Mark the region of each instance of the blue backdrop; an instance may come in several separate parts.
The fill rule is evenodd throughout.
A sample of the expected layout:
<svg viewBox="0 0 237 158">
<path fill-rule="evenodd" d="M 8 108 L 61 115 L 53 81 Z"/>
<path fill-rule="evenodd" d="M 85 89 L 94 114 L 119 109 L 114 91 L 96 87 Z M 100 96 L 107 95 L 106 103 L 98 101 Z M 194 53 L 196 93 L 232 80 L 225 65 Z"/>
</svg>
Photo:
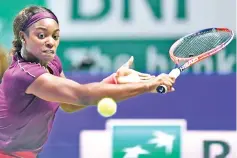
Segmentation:
<svg viewBox="0 0 237 158">
<path fill-rule="evenodd" d="M 236 130 L 236 97 L 236 80 L 235 73 L 231 75 L 225 75 L 221 76 L 215 75 L 184 75 L 177 79 L 175 87 L 176 91 L 167 95 L 153 94 L 145 94 L 119 103 L 118 112 L 112 117 L 115 118 L 182 118 L 187 120 L 187 125 L 189 130 Z M 43 151 L 40 155 L 40 158 L 78 158 L 79 152 L 79 134 L 81 130 L 90 129 L 104 129 L 106 120 L 98 114 L 95 107 L 90 107 L 72 114 L 68 114 L 59 110 L 56 116 L 54 127 L 47 143 Z M 78 74 L 72 72 L 65 75 L 81 83 L 87 83 L 95 81 L 100 81 L 106 76 L 93 76 Z"/>
</svg>

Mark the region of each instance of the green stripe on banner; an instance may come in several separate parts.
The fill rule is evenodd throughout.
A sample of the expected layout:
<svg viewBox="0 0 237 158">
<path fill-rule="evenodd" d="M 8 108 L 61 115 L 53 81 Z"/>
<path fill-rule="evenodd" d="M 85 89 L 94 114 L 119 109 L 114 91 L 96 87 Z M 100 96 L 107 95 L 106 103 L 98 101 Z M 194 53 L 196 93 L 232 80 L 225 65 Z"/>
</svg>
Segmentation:
<svg viewBox="0 0 237 158">
<path fill-rule="evenodd" d="M 174 66 L 169 57 L 168 52 L 170 47 L 176 39 L 154 39 L 134 40 L 124 39 L 122 40 L 107 40 L 67 41 L 62 41 L 58 49 L 58 54 L 62 60 L 65 71 L 78 70 L 82 62 L 82 60 L 89 57 L 95 61 L 95 65 L 88 69 L 92 73 L 106 73 L 114 71 L 126 61 L 132 54 L 135 59 L 134 63 L 134 67 L 136 70 L 149 72 L 153 73 L 160 72 L 167 72 L 171 70 Z M 201 62 L 200 64 L 197 64 L 185 72 L 192 72 L 196 74 L 201 73 L 209 74 L 215 72 L 213 73 L 227 74 L 232 72 L 236 72 L 236 62 L 235 58 L 236 56 L 235 52 L 236 52 L 235 40 L 233 40 L 226 49 L 214 56 Z"/>
</svg>

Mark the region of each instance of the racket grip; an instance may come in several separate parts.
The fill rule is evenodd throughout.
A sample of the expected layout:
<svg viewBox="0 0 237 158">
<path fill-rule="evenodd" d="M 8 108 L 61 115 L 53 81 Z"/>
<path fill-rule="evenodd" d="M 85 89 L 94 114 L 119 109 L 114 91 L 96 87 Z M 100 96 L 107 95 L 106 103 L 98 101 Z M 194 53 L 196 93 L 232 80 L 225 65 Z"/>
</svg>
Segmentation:
<svg viewBox="0 0 237 158">
<path fill-rule="evenodd" d="M 172 70 L 169 74 L 169 76 L 176 78 L 180 75 L 181 72 L 179 68 L 176 68 Z M 159 85 L 161 86 L 158 86 L 156 90 L 157 90 L 158 93 L 163 93 L 161 94 L 167 93 L 168 88 L 164 85 Z"/>
</svg>

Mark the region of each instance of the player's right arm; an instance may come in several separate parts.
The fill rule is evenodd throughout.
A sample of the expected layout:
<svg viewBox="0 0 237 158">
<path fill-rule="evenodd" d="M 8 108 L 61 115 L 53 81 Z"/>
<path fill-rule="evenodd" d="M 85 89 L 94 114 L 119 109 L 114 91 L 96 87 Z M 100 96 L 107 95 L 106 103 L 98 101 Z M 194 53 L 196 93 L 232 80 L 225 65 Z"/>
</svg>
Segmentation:
<svg viewBox="0 0 237 158">
<path fill-rule="evenodd" d="M 123 84 L 116 85 L 112 84 L 108 84 L 99 82 L 87 84 L 80 84 L 72 80 L 60 77 L 54 76 L 48 73 L 44 73 L 34 80 L 26 90 L 26 94 L 32 94 L 44 100 L 54 102 L 64 103 L 76 105 L 80 106 L 81 105 L 95 105 L 101 98 L 108 97 L 112 98 L 117 101 L 121 101 L 129 98 L 135 96 L 148 92 L 154 91 L 160 84 L 167 85 L 167 87 L 171 87 L 174 83 L 174 79 L 169 77 L 168 75 L 161 75 L 148 82 L 143 83 Z"/>
</svg>

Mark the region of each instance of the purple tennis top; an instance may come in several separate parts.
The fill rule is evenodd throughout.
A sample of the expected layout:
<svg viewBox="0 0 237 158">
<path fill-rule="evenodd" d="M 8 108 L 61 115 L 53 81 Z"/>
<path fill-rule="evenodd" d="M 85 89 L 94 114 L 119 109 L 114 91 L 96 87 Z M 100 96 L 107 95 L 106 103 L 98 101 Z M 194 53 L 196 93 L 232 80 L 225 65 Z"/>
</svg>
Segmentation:
<svg viewBox="0 0 237 158">
<path fill-rule="evenodd" d="M 6 71 L 0 85 L 0 151 L 10 152 L 25 151 L 32 151 L 36 152 L 40 151 L 43 145 L 46 141 L 51 130 L 55 114 L 60 104 L 53 102 L 49 102 L 41 99 L 33 95 L 26 94 L 25 92 L 28 87 L 36 78 L 45 73 L 48 73 L 44 67 L 39 64 L 24 61 L 19 54 L 13 56 L 12 62 L 10 66 Z M 62 71 L 62 66 L 59 58 L 56 56 L 47 66 L 53 71 L 53 75 L 59 76 Z"/>
</svg>

